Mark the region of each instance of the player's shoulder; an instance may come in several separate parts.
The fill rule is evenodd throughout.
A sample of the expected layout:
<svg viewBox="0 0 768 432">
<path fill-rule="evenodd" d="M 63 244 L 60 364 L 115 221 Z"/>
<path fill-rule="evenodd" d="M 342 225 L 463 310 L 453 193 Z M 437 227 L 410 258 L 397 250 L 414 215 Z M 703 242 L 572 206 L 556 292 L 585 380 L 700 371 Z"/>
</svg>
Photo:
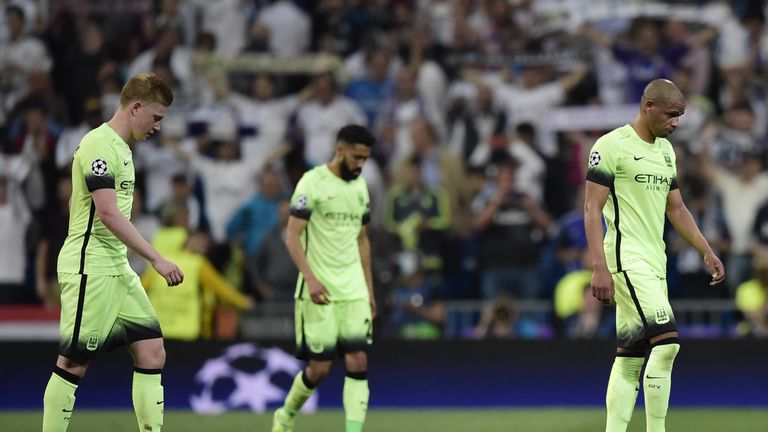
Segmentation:
<svg viewBox="0 0 768 432">
<path fill-rule="evenodd" d="M 114 134 L 105 123 L 102 125 L 89 131 L 82 139 L 80 143 L 79 148 L 84 151 L 102 151 L 112 146 L 112 142 L 114 141 Z"/>
<path fill-rule="evenodd" d="M 596 144 L 599 144 L 605 147 L 612 147 L 616 148 L 621 146 L 623 142 L 627 140 L 632 138 L 633 132 L 630 125 L 624 125 L 613 130 L 603 135 L 597 140 Z"/>
</svg>

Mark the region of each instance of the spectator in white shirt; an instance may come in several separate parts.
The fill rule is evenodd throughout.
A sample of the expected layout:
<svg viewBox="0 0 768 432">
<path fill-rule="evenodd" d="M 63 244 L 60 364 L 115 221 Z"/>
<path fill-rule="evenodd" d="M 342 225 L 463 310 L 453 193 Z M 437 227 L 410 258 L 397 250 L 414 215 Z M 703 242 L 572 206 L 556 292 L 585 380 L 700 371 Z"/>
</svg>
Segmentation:
<svg viewBox="0 0 768 432">
<path fill-rule="evenodd" d="M 271 53 L 281 57 L 291 57 L 300 55 L 306 52 L 310 46 L 311 26 L 311 21 L 308 15 L 291 0 L 279 0 L 264 8 L 258 16 L 257 21 L 269 30 L 269 48 Z"/>
<path fill-rule="evenodd" d="M 0 303 L 11 303 L 24 301 L 28 297 L 24 286 L 27 267 L 27 252 L 25 239 L 28 227 L 31 221 L 31 214 L 20 188 L 20 184 L 29 172 L 29 163 L 22 155 L 0 159 L 0 203 L 0 253 Z"/>
<path fill-rule="evenodd" d="M 331 73 L 327 72 L 319 75 L 314 79 L 313 86 L 315 98 L 300 108 L 298 112 L 297 121 L 299 127 L 303 133 L 304 141 L 304 155 L 306 162 L 312 166 L 325 163 L 331 159 L 335 150 L 335 138 L 339 129 L 345 125 L 352 124 L 366 125 L 366 117 L 358 105 L 346 97 L 337 93 L 337 88 Z"/>
</svg>

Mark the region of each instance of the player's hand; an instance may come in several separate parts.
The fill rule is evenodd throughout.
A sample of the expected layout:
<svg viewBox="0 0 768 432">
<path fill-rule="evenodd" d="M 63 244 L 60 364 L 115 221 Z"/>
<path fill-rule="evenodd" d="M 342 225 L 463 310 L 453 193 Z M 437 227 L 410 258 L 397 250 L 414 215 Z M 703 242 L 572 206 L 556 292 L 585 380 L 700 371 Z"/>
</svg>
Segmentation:
<svg viewBox="0 0 768 432">
<path fill-rule="evenodd" d="M 310 297 L 313 303 L 322 305 L 331 303 L 330 295 L 326 288 L 315 278 L 312 278 L 305 278 L 308 286 Z"/>
<path fill-rule="evenodd" d="M 597 270 L 593 272 L 591 283 L 592 295 L 604 304 L 606 305 L 610 305 L 614 303 L 614 287 L 612 277 L 607 268 L 605 269 Z"/>
<path fill-rule="evenodd" d="M 175 264 L 162 258 L 161 258 L 151 263 L 154 268 L 166 281 L 169 286 L 176 286 L 183 282 L 184 275 L 180 268 Z"/>
<path fill-rule="evenodd" d="M 712 279 L 710 283 L 710 287 L 716 285 L 722 282 L 725 278 L 725 270 L 723 265 L 721 261 L 714 253 L 710 251 L 704 255 L 704 261 L 706 266 L 711 273 Z"/>
</svg>

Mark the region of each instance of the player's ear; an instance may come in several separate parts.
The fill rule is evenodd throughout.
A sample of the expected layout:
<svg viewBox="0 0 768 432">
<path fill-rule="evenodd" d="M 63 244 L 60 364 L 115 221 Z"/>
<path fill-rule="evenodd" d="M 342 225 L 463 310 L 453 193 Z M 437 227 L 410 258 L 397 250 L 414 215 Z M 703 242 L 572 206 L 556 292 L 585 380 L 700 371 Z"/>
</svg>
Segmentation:
<svg viewBox="0 0 768 432">
<path fill-rule="evenodd" d="M 131 113 L 135 116 L 138 112 L 142 105 L 140 101 L 136 101 L 131 104 Z"/>
</svg>

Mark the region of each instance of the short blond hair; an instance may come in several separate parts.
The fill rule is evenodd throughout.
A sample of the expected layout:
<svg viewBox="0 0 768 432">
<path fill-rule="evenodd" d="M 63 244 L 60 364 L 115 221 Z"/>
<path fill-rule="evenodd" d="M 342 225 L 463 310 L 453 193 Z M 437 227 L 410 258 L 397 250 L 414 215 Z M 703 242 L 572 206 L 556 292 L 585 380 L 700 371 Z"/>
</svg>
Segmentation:
<svg viewBox="0 0 768 432">
<path fill-rule="evenodd" d="M 122 89 L 120 103 L 122 108 L 133 102 L 138 101 L 148 104 L 157 103 L 167 107 L 171 105 L 174 97 L 171 88 L 154 73 L 146 73 L 142 74 L 138 74 L 129 79 Z"/>
</svg>

